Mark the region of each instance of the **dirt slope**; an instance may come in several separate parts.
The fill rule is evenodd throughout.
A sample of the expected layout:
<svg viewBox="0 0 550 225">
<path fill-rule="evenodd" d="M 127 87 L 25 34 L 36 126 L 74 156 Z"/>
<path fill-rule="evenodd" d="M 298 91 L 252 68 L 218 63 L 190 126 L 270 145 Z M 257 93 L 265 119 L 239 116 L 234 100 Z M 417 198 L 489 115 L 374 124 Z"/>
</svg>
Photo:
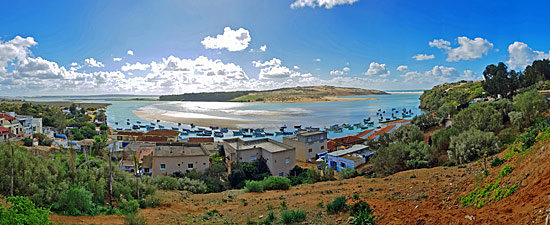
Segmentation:
<svg viewBox="0 0 550 225">
<path fill-rule="evenodd" d="M 167 203 L 162 207 L 142 210 L 140 214 L 145 216 L 150 224 L 222 224 L 226 222 L 242 224 L 249 220 L 257 222 L 267 214 L 269 208 L 278 216 L 284 200 L 290 209 L 301 209 L 307 211 L 309 224 L 344 224 L 348 219 L 348 214 L 327 215 L 324 208 L 317 207 L 321 201 L 325 205 L 337 196 L 346 196 L 350 205 L 354 194 L 374 207 L 378 224 L 543 224 L 547 214 L 546 209 L 550 208 L 549 194 L 550 190 L 550 142 L 538 143 L 530 153 L 515 156 L 502 166 L 489 169 L 491 176 L 481 179 L 481 163 L 470 163 L 466 168 L 444 167 L 406 171 L 384 178 L 371 178 L 359 177 L 342 181 L 323 182 L 310 185 L 302 185 L 286 191 L 270 191 L 263 193 L 245 193 L 241 190 L 199 195 L 192 195 L 182 192 L 160 192 Z M 498 173 L 504 165 L 515 165 L 513 173 L 501 179 L 501 184 L 520 184 L 519 189 L 512 195 L 500 201 L 488 204 L 480 209 L 474 207 L 464 208 L 456 198 L 497 179 Z M 121 224 L 124 218 L 117 216 L 85 217 L 74 217 L 52 216 L 52 221 L 79 224 Z M 220 214 L 209 216 L 205 213 L 212 210 L 218 210 Z"/>
</svg>

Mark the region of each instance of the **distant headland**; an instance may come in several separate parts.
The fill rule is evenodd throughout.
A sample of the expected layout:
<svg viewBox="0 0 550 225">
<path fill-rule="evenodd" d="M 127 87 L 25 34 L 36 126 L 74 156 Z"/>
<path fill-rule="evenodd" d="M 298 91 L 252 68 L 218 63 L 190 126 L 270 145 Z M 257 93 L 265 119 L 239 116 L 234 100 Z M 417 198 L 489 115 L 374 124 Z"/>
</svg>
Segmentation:
<svg viewBox="0 0 550 225">
<path fill-rule="evenodd" d="M 299 86 L 297 87 L 258 91 L 246 91 L 216 92 L 189 93 L 174 95 L 163 95 L 159 96 L 159 101 L 210 101 L 233 102 L 253 102 L 276 103 L 302 103 L 317 102 L 340 101 L 353 101 L 372 100 L 375 98 L 340 98 L 343 96 L 379 95 L 389 94 L 384 91 L 342 87 L 328 86 L 307 86 L 303 87 Z"/>
</svg>

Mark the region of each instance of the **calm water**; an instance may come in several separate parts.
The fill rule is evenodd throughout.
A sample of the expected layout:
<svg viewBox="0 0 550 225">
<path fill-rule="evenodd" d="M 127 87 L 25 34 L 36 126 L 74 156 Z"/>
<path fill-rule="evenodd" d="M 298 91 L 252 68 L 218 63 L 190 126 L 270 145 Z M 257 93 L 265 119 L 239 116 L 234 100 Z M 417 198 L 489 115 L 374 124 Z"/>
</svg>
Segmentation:
<svg viewBox="0 0 550 225">
<path fill-rule="evenodd" d="M 141 125 L 147 125 L 154 121 L 155 125 L 157 120 L 151 121 L 143 120 L 135 115 L 132 111 L 137 110 L 149 113 L 169 115 L 173 117 L 226 119 L 242 121 L 247 121 L 237 125 L 241 127 L 266 128 L 266 130 L 277 130 L 281 126 L 285 125 L 292 131 L 294 125 L 310 126 L 323 128 L 335 124 L 341 124 L 346 123 L 350 124 L 362 122 L 363 119 L 370 117 L 376 122 L 378 109 L 386 112 L 385 116 L 391 116 L 390 109 L 395 108 L 400 111 L 404 108 L 409 109 L 416 115 L 422 113 L 418 108 L 420 94 L 405 94 L 370 96 L 349 96 L 352 97 L 376 98 L 376 100 L 362 101 L 336 102 L 306 103 L 244 103 L 222 102 L 170 102 L 148 101 L 116 101 L 106 98 L 101 99 L 93 98 L 79 98 L 81 102 L 105 102 L 113 104 L 106 111 L 109 126 L 116 128 L 127 129 L 141 120 Z M 353 130 L 344 129 L 343 133 L 329 133 L 329 138 L 341 137 L 362 131 L 357 128 Z M 58 101 L 75 98 L 69 97 L 26 98 L 30 100 Z M 163 121 L 159 122 L 167 129 L 177 127 L 177 123 Z M 281 141 L 283 136 L 274 136 L 270 138 Z M 189 125 L 182 125 L 181 128 L 189 128 Z M 231 131 L 225 137 L 231 137 Z M 126 125 L 129 118 L 130 125 Z M 220 125 L 211 124 L 215 127 Z"/>
</svg>

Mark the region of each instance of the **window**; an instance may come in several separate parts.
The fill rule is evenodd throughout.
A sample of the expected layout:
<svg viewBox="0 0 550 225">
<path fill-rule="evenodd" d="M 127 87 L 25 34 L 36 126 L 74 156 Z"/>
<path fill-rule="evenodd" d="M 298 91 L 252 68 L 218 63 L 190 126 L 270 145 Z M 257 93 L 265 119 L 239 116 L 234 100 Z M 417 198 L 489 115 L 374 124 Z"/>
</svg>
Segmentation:
<svg viewBox="0 0 550 225">
<path fill-rule="evenodd" d="M 180 167 L 180 164 L 177 164 L 178 167 Z"/>
<path fill-rule="evenodd" d="M 279 176 L 283 177 L 284 176 L 284 172 L 280 172 L 279 175 Z"/>
<path fill-rule="evenodd" d="M 321 150 L 324 150 L 324 146 L 321 146 Z"/>
<path fill-rule="evenodd" d="M 311 147 L 308 151 L 309 152 L 311 153 L 312 151 Z"/>
<path fill-rule="evenodd" d="M 147 173 L 149 173 L 149 168 L 144 168 L 144 172 Z"/>
<path fill-rule="evenodd" d="M 290 157 L 286 157 L 285 162 L 286 164 L 290 163 Z"/>
<path fill-rule="evenodd" d="M 342 167 L 346 167 L 345 163 L 342 162 L 340 166 Z"/>
<path fill-rule="evenodd" d="M 308 137 L 310 138 L 307 138 L 307 142 L 312 142 L 312 138 Z"/>
<path fill-rule="evenodd" d="M 191 163 L 189 164 L 188 165 L 188 169 L 193 169 L 193 164 Z"/>
<path fill-rule="evenodd" d="M 160 164 L 160 170 L 166 170 L 166 165 L 164 164 Z"/>
<path fill-rule="evenodd" d="M 250 159 L 252 160 L 256 160 L 258 158 L 255 156 L 251 156 Z"/>
</svg>

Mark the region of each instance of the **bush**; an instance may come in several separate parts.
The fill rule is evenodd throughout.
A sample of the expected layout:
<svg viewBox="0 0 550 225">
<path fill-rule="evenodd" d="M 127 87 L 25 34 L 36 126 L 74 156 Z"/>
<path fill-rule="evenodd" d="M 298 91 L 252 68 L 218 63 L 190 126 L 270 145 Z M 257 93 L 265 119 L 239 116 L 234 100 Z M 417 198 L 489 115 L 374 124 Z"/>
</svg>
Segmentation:
<svg viewBox="0 0 550 225">
<path fill-rule="evenodd" d="M 497 110 L 490 104 L 485 104 L 479 103 L 475 105 L 462 110 L 455 116 L 453 123 L 453 127 L 455 127 L 459 130 L 464 131 L 470 129 L 475 129 L 483 131 L 489 131 L 493 132 L 499 129 L 502 125 L 503 120 L 502 113 Z"/>
<path fill-rule="evenodd" d="M 503 164 L 504 162 L 505 161 L 497 157 L 496 157 L 492 160 L 491 165 L 491 167 L 497 167 Z"/>
<path fill-rule="evenodd" d="M 281 219 L 284 224 L 289 224 L 301 222 L 305 221 L 307 215 L 305 211 L 301 210 L 286 210 L 281 213 Z"/>
<path fill-rule="evenodd" d="M 138 214 L 128 214 L 130 215 L 126 215 L 124 219 L 124 224 L 127 225 L 147 225 L 147 223 L 145 217 L 137 215 Z"/>
<path fill-rule="evenodd" d="M 375 224 L 375 219 L 373 214 L 372 216 L 372 210 L 369 205 L 369 204 L 363 201 L 360 201 L 352 205 L 351 210 L 351 214 L 354 218 L 351 222 L 351 224 L 356 225 L 371 225 Z"/>
<path fill-rule="evenodd" d="M 165 190 L 177 190 L 179 186 L 179 184 L 177 178 L 172 177 L 162 175 L 164 176 L 158 176 L 154 178 L 154 182 L 158 187 L 159 188 Z"/>
<path fill-rule="evenodd" d="M 25 137 L 23 141 L 24 145 L 25 146 L 29 147 L 33 146 L 33 140 L 31 138 L 27 137 L 26 138 Z"/>
<path fill-rule="evenodd" d="M 341 170 L 339 175 L 341 180 L 352 178 L 358 176 L 358 172 L 356 170 L 349 168 L 345 168 Z"/>
<path fill-rule="evenodd" d="M 330 203 L 326 205 L 327 212 L 330 214 L 335 214 L 339 212 L 343 212 L 347 210 L 346 200 L 344 196 L 343 196 L 335 198 L 331 203 Z"/>
<path fill-rule="evenodd" d="M 20 196 L 16 196 L 12 197 L 8 197 L 6 201 L 12 204 L 5 210 L 0 203 L 0 224 L 54 224 L 49 221 L 49 210 L 34 206 L 36 205 L 26 197 Z"/>
<path fill-rule="evenodd" d="M 438 119 L 433 116 L 430 114 L 426 113 L 426 114 L 419 115 L 414 117 L 411 122 L 414 125 L 418 127 L 424 131 L 426 131 L 433 127 L 438 125 Z"/>
<path fill-rule="evenodd" d="M 52 205 L 52 208 L 64 215 L 73 216 L 82 216 L 87 215 L 92 216 L 97 214 L 97 211 L 95 205 L 92 201 L 92 193 L 81 187 L 73 187 L 68 190 L 62 192 L 58 201 Z"/>
<path fill-rule="evenodd" d="M 121 210 L 123 214 L 127 215 L 132 214 L 136 214 L 138 211 L 140 207 L 139 202 L 136 200 L 126 200 L 124 198 L 119 206 L 120 211 Z"/>
<path fill-rule="evenodd" d="M 269 176 L 271 177 L 264 178 L 263 182 L 262 180 L 263 189 L 266 190 L 288 190 L 290 187 L 291 186 L 290 179 L 286 178 L 287 177 L 273 176 Z"/>
<path fill-rule="evenodd" d="M 263 182 L 261 181 L 251 181 L 247 180 L 246 182 L 245 180 L 245 185 L 248 192 L 257 192 L 261 193 L 264 192 Z"/>
<path fill-rule="evenodd" d="M 147 207 L 154 208 L 158 206 L 161 206 L 163 202 L 162 199 L 155 194 L 148 196 L 144 199 L 145 205 Z"/>
<path fill-rule="evenodd" d="M 398 128 L 398 129 L 391 133 L 391 139 L 396 142 L 400 142 L 402 143 L 409 144 L 413 142 L 420 142 L 424 140 L 424 134 L 420 128 L 417 126 L 414 125 L 410 126 L 402 126 Z"/>
<path fill-rule="evenodd" d="M 179 178 L 178 181 L 178 190 L 185 190 L 196 194 L 199 193 L 205 193 L 207 190 L 207 186 L 203 181 L 199 180 L 194 180 L 187 177 L 183 177 L 185 178 Z"/>
<path fill-rule="evenodd" d="M 499 173 L 499 176 L 503 177 L 508 175 L 513 171 L 514 167 L 515 166 L 507 165 L 503 167 Z"/>
<path fill-rule="evenodd" d="M 514 104 L 513 103 L 514 110 L 522 113 L 524 121 L 526 121 L 526 125 L 528 126 L 535 122 L 538 117 L 539 117 L 541 112 L 548 108 L 547 100 L 537 90 L 531 90 L 524 93 L 516 95 L 513 100 Z"/>
<path fill-rule="evenodd" d="M 482 156 L 485 152 L 490 155 L 496 153 L 500 150 L 499 144 L 497 139 L 492 132 L 485 132 L 473 129 L 462 133 L 457 136 L 451 138 L 450 149 L 448 152 L 449 158 L 450 159 L 459 163 L 460 164 L 466 163 L 474 160 Z"/>
<path fill-rule="evenodd" d="M 311 183 L 308 174 L 309 169 L 302 168 L 298 166 L 295 166 L 289 173 L 288 179 L 289 178 L 291 182 L 292 187 L 300 184 L 306 184 Z"/>
</svg>

